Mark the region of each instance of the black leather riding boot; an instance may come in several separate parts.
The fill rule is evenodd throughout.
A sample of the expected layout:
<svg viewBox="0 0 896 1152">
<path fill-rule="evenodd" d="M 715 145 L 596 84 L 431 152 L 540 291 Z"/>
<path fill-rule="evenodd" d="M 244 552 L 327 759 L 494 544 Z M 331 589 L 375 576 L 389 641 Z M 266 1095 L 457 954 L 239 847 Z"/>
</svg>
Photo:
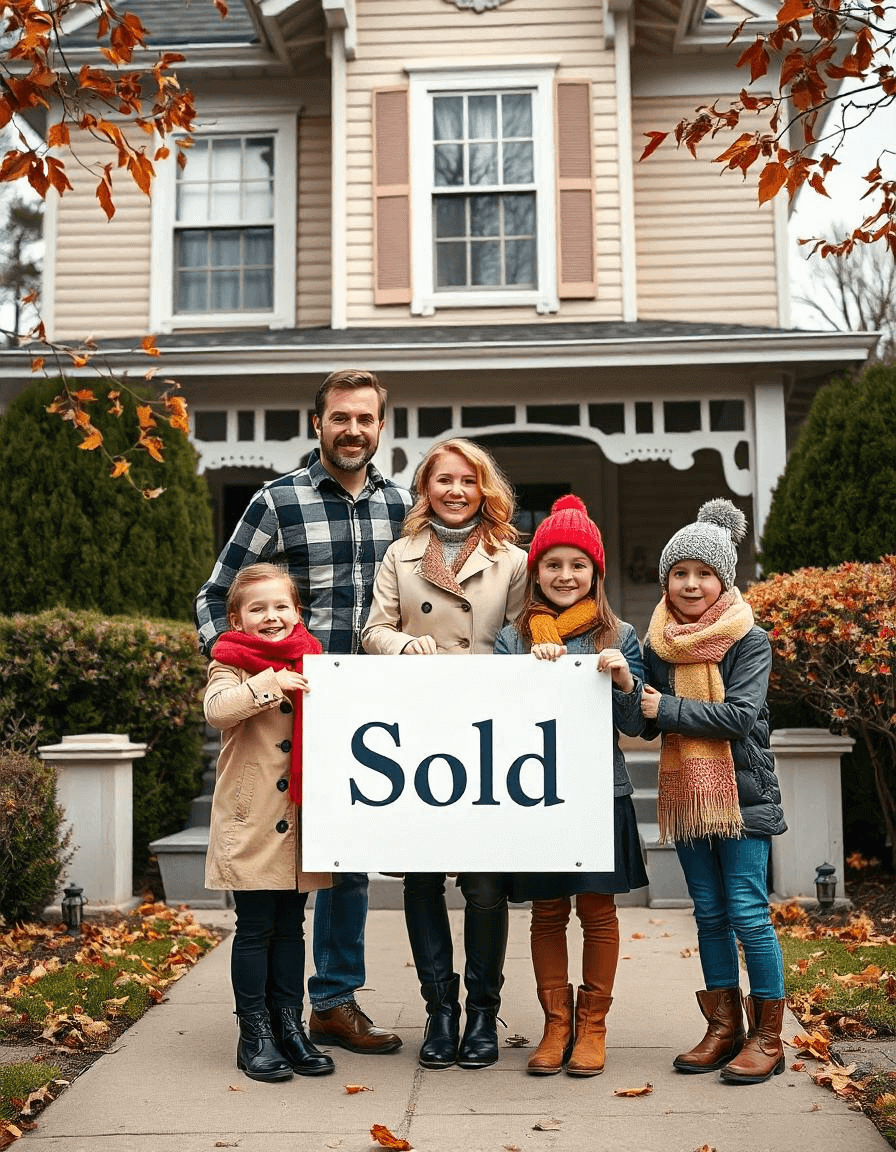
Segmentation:
<svg viewBox="0 0 896 1152">
<path fill-rule="evenodd" d="M 458 1065 L 465 1068 L 479 1068 L 494 1064 L 498 1058 L 497 1023 L 508 929 L 508 912 L 505 900 L 492 908 L 477 907 L 468 902 L 465 911 L 464 929 L 466 960 L 465 974 L 466 998 L 466 1023 L 457 1061 Z"/>
<path fill-rule="evenodd" d="M 240 1037 L 237 1048 L 237 1067 L 252 1079 L 267 1082 L 274 1082 L 292 1079 L 293 1070 L 277 1046 L 271 1028 L 269 1016 L 265 1011 L 238 1016 Z"/>
</svg>

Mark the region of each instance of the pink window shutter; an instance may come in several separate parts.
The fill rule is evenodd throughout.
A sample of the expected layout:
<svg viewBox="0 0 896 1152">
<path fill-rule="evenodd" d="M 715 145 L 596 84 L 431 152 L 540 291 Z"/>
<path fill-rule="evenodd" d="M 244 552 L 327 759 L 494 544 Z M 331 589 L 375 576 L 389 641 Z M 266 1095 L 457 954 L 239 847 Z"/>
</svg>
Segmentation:
<svg viewBox="0 0 896 1152">
<path fill-rule="evenodd" d="M 408 94 L 405 88 L 376 90 L 373 95 L 373 143 L 374 219 L 373 223 L 374 265 L 374 304 L 406 304 L 411 302 L 411 273 Z"/>
<path fill-rule="evenodd" d="M 589 81 L 560 81 L 556 87 L 558 255 L 559 282 L 558 294 L 561 299 L 594 298 L 596 291 L 594 240 L 594 187 L 591 140 L 591 85 Z"/>
</svg>

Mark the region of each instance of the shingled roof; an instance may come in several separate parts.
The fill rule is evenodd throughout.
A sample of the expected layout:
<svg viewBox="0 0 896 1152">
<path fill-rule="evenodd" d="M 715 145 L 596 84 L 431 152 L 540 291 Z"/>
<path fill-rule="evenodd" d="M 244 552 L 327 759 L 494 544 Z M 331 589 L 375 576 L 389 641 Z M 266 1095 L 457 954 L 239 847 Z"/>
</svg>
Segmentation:
<svg viewBox="0 0 896 1152">
<path fill-rule="evenodd" d="M 222 45 L 259 44 L 259 36 L 245 0 L 228 0 L 228 16 L 223 20 L 211 0 L 125 0 L 117 7 L 132 12 L 138 16 L 148 32 L 147 45 L 155 49 L 193 45 Z M 90 21 L 68 35 L 65 40 L 67 46 L 88 48 L 96 45 L 96 22 Z"/>
</svg>

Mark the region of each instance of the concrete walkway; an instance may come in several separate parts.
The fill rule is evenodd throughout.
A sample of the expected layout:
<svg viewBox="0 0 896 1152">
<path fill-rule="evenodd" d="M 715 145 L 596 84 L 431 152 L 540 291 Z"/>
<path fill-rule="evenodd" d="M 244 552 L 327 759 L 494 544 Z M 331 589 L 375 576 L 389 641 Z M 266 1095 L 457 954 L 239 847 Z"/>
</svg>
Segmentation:
<svg viewBox="0 0 896 1152">
<path fill-rule="evenodd" d="M 169 999 L 153 1008 L 39 1118 L 38 1127 L 15 1145 L 17 1152 L 195 1152 L 221 1147 L 239 1148 L 243 1152 L 371 1152 L 370 1125 L 382 1123 L 421 1152 L 585 1152 L 694 1152 L 705 1145 L 720 1152 L 882 1152 L 889 1147 L 867 1118 L 790 1066 L 796 1056 L 788 1049 L 787 1071 L 761 1086 L 725 1086 L 713 1075 L 683 1076 L 671 1069 L 672 1057 L 702 1036 L 702 1022 L 693 993 L 701 984 L 693 922 L 688 911 L 621 907 L 622 948 L 613 1008 L 608 1019 L 608 1057 L 605 1075 L 589 1079 L 528 1077 L 524 1071 L 530 1048 L 504 1047 L 498 1065 L 481 1071 L 423 1071 L 415 1061 L 425 1019 L 400 912 L 371 911 L 368 926 L 368 988 L 358 999 L 377 1022 L 401 1032 L 406 1044 L 396 1055 L 361 1057 L 334 1048 L 335 1076 L 266 1085 L 249 1080 L 234 1068 L 235 1028 L 229 979 L 229 938 L 170 990 Z M 509 1028 L 502 1036 L 522 1035 L 537 1044 L 542 1025 L 528 953 L 528 910 L 513 909 L 502 1015 Z M 232 913 L 195 913 L 201 922 L 231 925 Z M 650 1095 L 622 1099 L 613 1092 L 652 1083 Z M 785 1017 L 785 1039 L 800 1030 L 790 1014 Z M 373 1091 L 347 1095 L 345 1084 L 364 1084 Z M 460 916 L 450 913 L 459 939 Z"/>
</svg>

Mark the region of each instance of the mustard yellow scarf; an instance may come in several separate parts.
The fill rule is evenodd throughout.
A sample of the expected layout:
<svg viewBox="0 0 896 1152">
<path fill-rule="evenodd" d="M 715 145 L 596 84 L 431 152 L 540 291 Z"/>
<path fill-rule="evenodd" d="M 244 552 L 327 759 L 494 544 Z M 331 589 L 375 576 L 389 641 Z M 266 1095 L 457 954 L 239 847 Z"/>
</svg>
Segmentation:
<svg viewBox="0 0 896 1152">
<path fill-rule="evenodd" d="M 566 639 L 583 634 L 593 628 L 597 621 L 597 608 L 595 600 L 589 597 L 585 597 L 564 611 L 559 613 L 547 604 L 533 604 L 528 607 L 521 622 L 520 630 L 531 639 L 533 644 L 546 643 L 563 644 Z"/>
<path fill-rule="evenodd" d="M 712 835 L 738 838 L 744 833 L 730 744 L 727 740 L 664 733 L 659 770 L 658 816 L 661 842 L 683 840 Z M 671 666 L 670 684 L 677 697 L 713 703 L 724 702 L 725 691 L 718 664 L 730 647 L 748 633 L 754 624 L 753 612 L 736 588 L 725 593 L 697 622 L 682 624 L 675 620 L 665 596 L 653 613 L 648 633 L 652 649 Z"/>
</svg>

